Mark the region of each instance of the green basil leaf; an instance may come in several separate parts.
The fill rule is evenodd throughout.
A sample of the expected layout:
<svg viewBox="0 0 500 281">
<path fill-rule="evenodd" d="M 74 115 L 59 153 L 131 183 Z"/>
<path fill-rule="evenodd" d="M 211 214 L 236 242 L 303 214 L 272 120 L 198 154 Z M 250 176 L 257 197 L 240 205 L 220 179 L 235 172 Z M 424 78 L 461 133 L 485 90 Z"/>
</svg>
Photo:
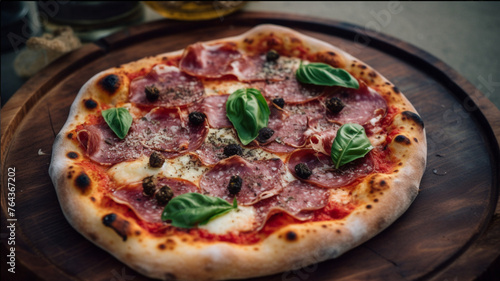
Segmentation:
<svg viewBox="0 0 500 281">
<path fill-rule="evenodd" d="M 234 209 L 237 209 L 237 204 L 236 197 L 233 201 L 233 205 L 220 198 L 212 197 L 197 193 L 186 193 L 173 198 L 165 207 L 161 217 L 162 221 L 171 220 L 173 226 L 184 228 L 190 228 L 198 225 L 202 225 L 208 223 L 212 219 L 222 215 Z"/>
<path fill-rule="evenodd" d="M 124 139 L 128 132 L 131 126 L 133 119 L 129 112 L 126 108 L 110 108 L 112 109 L 105 110 L 101 113 L 104 119 L 108 125 L 112 130 L 120 139 Z"/>
<path fill-rule="evenodd" d="M 301 63 L 299 67 L 296 72 L 296 77 L 299 82 L 310 84 L 326 86 L 339 86 L 349 88 L 359 89 L 359 84 L 357 80 L 348 72 L 344 70 L 339 68 L 335 68 L 327 64 L 321 63 L 310 63 L 305 65 Z"/>
<path fill-rule="evenodd" d="M 232 123 L 236 130 L 239 138 L 243 145 L 246 145 L 255 139 L 258 135 L 259 130 L 265 127 L 267 127 L 270 113 L 270 110 L 265 99 L 262 95 L 259 90 L 251 88 L 245 89 L 238 89 L 229 96 L 226 105 L 226 115 Z"/>
<path fill-rule="evenodd" d="M 359 158 L 364 157 L 373 147 L 370 142 L 366 134 L 364 129 L 361 125 L 357 124 L 344 124 L 338 131 L 333 143 L 331 151 L 331 156 L 332 160 L 335 164 L 335 168 L 337 169 L 341 166 Z"/>
</svg>

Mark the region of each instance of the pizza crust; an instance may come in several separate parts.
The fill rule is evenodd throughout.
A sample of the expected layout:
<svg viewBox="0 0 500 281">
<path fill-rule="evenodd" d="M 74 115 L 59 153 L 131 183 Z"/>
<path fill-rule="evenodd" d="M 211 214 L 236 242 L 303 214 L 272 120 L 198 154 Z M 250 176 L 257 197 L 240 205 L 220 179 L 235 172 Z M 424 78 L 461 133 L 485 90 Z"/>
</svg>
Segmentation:
<svg viewBox="0 0 500 281">
<path fill-rule="evenodd" d="M 411 104 L 395 86 L 373 69 L 350 55 L 335 47 L 287 28 L 271 25 L 261 25 L 239 36 L 211 41 L 206 44 L 218 42 L 235 42 L 241 47 L 251 41 L 271 45 L 275 48 L 284 48 L 293 55 L 297 45 L 308 47 L 311 53 L 317 53 L 317 59 L 337 67 L 343 67 L 365 82 L 388 100 L 390 106 L 395 106 L 403 111 L 395 116 L 389 131 L 397 131 L 388 145 L 397 167 L 389 174 L 373 174 L 366 177 L 355 188 L 352 193 L 359 206 L 349 215 L 341 220 L 321 222 L 311 222 L 287 226 L 273 233 L 261 242 L 249 245 L 240 245 L 235 243 L 194 241 L 188 236 L 170 236 L 158 237 L 144 230 L 133 220 L 115 212 L 110 208 L 101 208 L 99 203 L 102 198 L 99 185 L 88 173 L 97 172 L 84 170 L 78 163 L 85 157 L 84 152 L 72 139 L 71 133 L 79 123 L 84 122 L 86 115 L 107 105 L 113 106 L 125 102 L 128 95 L 129 80 L 126 74 L 138 71 L 142 68 L 150 69 L 153 65 L 179 55 L 181 51 L 151 57 L 104 71 L 94 76 L 83 86 L 71 107 L 68 120 L 55 140 L 49 172 L 55 187 L 63 213 L 74 228 L 88 239 L 137 271 L 150 277 L 165 280 L 211 280 L 256 277 L 291 270 L 336 257 L 371 238 L 395 221 L 410 205 L 418 193 L 419 185 L 426 165 L 426 142 L 424 124 Z M 92 109 L 85 105 L 90 98 L 99 104 Z M 112 79 L 115 83 L 105 80 L 113 74 L 119 79 Z"/>
</svg>

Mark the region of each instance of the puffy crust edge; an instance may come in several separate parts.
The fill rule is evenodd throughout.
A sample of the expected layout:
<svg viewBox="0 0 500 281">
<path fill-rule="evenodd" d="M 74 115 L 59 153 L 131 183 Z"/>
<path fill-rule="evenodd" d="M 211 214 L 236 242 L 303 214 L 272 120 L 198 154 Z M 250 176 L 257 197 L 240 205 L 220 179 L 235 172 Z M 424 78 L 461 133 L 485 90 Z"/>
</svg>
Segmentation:
<svg viewBox="0 0 500 281">
<path fill-rule="evenodd" d="M 89 192 L 81 192 L 66 175 L 75 161 L 65 155 L 70 151 L 82 151 L 65 137 L 83 117 L 87 112 L 81 101 L 92 96 L 99 101 L 114 104 L 122 99 L 104 100 L 100 98 L 101 94 L 95 90 L 95 82 L 105 74 L 137 69 L 143 64 L 139 61 L 97 74 L 82 87 L 71 108 L 68 120 L 55 140 L 49 173 L 55 186 L 63 212 L 72 226 L 88 239 L 137 271 L 154 278 L 184 280 L 209 280 L 261 276 L 291 270 L 338 256 L 369 239 L 384 229 L 400 216 L 410 205 L 418 193 L 419 184 L 425 168 L 426 154 L 425 129 L 412 118 L 405 118 L 405 114 L 398 114 L 394 119 L 391 129 L 400 131 L 401 138 L 394 137 L 387 147 L 395 158 L 403 164 L 392 173 L 386 174 L 373 174 L 364 179 L 352 193 L 360 205 L 355 211 L 342 220 L 323 222 L 314 222 L 287 226 L 275 232 L 259 243 L 250 245 L 240 245 L 222 242 L 209 243 L 205 242 L 182 241 L 179 237 L 156 237 L 148 234 L 130 220 L 125 230 L 127 237 L 125 241 L 114 228 L 105 226 L 102 220 L 110 211 L 97 208 L 91 203 L 90 197 L 97 189 L 91 185 Z M 360 62 L 353 57 L 331 45 L 298 33 L 290 29 L 272 25 L 261 25 L 241 35 L 210 42 L 243 42 L 245 38 L 259 37 L 271 33 L 286 38 L 298 38 L 313 51 L 334 51 L 346 69 L 361 77 L 356 68 L 373 71 L 369 66 L 358 68 Z M 376 72 L 377 76 L 366 82 L 387 97 L 391 96 L 389 104 L 417 113 L 405 97 L 386 79 Z M 165 55 L 178 55 L 180 51 L 149 58 L 143 63 L 157 62 Z M 119 216 L 116 220 L 128 220 Z"/>
</svg>

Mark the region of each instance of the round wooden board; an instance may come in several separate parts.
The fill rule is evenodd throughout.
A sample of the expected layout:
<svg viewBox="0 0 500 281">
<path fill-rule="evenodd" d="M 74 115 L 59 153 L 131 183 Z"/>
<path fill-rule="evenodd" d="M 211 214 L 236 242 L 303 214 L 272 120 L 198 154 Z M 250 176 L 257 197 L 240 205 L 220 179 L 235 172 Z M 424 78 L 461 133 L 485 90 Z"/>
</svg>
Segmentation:
<svg viewBox="0 0 500 281">
<path fill-rule="evenodd" d="M 176 22 L 165 20 L 130 28 L 82 48 L 59 59 L 27 82 L 2 109 L 2 276 L 10 280 L 148 280 L 84 238 L 69 225 L 62 213 L 48 171 L 53 140 L 65 122 L 72 102 L 81 86 L 97 72 L 147 56 L 181 49 L 191 43 L 236 35 L 262 23 L 280 24 L 338 46 L 373 67 L 395 84 L 410 100 L 424 119 L 428 138 L 428 165 L 422 181 L 420 194 L 406 213 L 385 231 L 367 242 L 338 258 L 293 271 L 260 278 L 253 280 L 411 280 L 424 279 L 447 280 L 470 280 L 478 277 L 489 278 L 499 273 L 496 266 L 500 255 L 500 232 L 499 209 L 495 210 L 498 201 L 500 113 L 486 98 L 467 81 L 441 62 L 428 54 L 403 42 L 372 32 L 368 35 L 361 28 L 338 22 L 273 13 L 240 13 L 232 16 L 205 22 Z M 16 274 L 7 272 L 7 255 L 10 251 L 5 232 L 9 223 L 15 223 Z M 15 169 L 15 217 L 8 216 L 7 180 L 9 170 Z"/>
</svg>

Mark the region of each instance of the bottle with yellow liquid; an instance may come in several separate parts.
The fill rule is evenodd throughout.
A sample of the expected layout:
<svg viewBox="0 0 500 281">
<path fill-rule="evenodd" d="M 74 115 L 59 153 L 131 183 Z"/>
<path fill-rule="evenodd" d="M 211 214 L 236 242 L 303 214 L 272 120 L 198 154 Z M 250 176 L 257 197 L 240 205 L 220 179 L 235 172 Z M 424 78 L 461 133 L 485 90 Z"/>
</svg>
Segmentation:
<svg viewBox="0 0 500 281">
<path fill-rule="evenodd" d="M 205 20 L 219 17 L 219 18 L 234 12 L 243 7 L 246 3 L 246 1 L 144 1 L 144 3 L 163 16 L 170 19 L 183 20 Z"/>
</svg>

